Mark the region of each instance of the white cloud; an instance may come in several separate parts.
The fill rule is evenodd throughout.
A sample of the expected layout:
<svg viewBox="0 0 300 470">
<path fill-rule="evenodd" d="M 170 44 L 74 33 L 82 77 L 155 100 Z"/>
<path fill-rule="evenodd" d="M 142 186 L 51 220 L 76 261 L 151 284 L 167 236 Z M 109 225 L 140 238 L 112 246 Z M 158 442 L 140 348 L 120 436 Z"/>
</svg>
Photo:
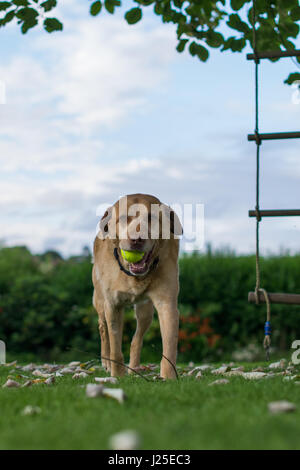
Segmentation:
<svg viewBox="0 0 300 470">
<path fill-rule="evenodd" d="M 254 220 L 247 219 L 247 211 L 254 206 L 255 163 L 254 146 L 246 142 L 246 135 L 242 134 L 252 120 L 248 84 L 232 98 L 223 93 L 226 88 L 225 73 L 215 98 L 216 85 L 211 77 L 219 77 L 204 64 L 193 77 L 194 83 L 186 97 L 192 102 L 182 103 L 179 98 L 186 87 L 184 73 L 178 69 L 187 64 L 174 50 L 175 41 L 173 28 L 147 18 L 139 25 L 128 27 L 122 18 L 108 16 L 89 18 L 87 5 L 75 0 L 66 0 L 62 12 L 65 32 L 50 35 L 36 32 L 26 37 L 26 49 L 20 47 L 0 65 L 0 78 L 7 83 L 7 105 L 0 105 L 0 182 L 1 238 L 5 238 L 9 244 L 26 244 L 35 251 L 54 247 L 67 254 L 79 252 L 83 245 L 92 243 L 97 222 L 96 209 L 100 203 L 112 203 L 121 195 L 135 192 L 152 193 L 168 204 L 188 202 L 205 204 L 206 239 L 216 245 L 230 245 L 241 251 L 254 251 Z M 281 187 L 283 193 L 280 202 L 286 206 L 297 206 L 300 169 L 297 148 L 290 143 L 283 146 L 269 144 L 263 147 L 263 201 L 272 207 Z M 166 96 L 164 104 L 165 118 L 161 129 L 154 128 L 159 135 L 150 132 L 150 139 L 158 139 L 157 151 L 135 151 L 135 142 L 119 138 L 119 132 L 137 117 L 147 125 L 147 116 L 154 121 L 160 119 L 153 97 Z M 275 249 L 280 243 L 298 250 L 299 224 L 267 221 L 264 225 L 264 247 Z M 270 114 L 285 110 L 285 125 L 295 118 L 300 107 L 278 100 L 269 105 Z M 181 132 L 173 131 L 178 128 L 169 124 L 172 113 L 176 113 Z M 188 150 L 177 145 L 181 140 L 181 133 L 189 138 Z M 193 74 L 198 64 L 185 70 Z M 24 40 L 18 31 L 15 41 Z"/>
<path fill-rule="evenodd" d="M 27 49 L 9 57 L 0 65 L 0 78 L 5 81 L 7 90 L 7 104 L 0 106 L 0 160 L 2 172 L 0 205 L 4 224 L 0 234 L 11 244 L 20 242 L 28 244 L 34 250 L 41 249 L 45 240 L 52 238 L 58 240 L 74 237 L 74 228 L 66 230 L 63 226 L 59 227 L 61 219 L 71 220 L 80 218 L 79 213 L 89 212 L 94 215 L 96 199 L 106 194 L 112 184 L 117 185 L 143 170 L 159 166 L 157 161 L 129 159 L 121 168 L 109 161 L 106 156 L 110 150 L 102 143 L 107 129 L 117 129 L 130 118 L 132 113 L 144 114 L 151 105 L 149 94 L 157 88 L 163 87 L 169 71 L 169 66 L 175 55 L 169 29 L 152 23 L 130 29 L 123 19 L 108 16 L 99 20 L 89 17 L 78 2 L 69 1 L 64 11 L 77 9 L 77 16 L 67 14 L 64 19 L 64 32 L 51 35 L 41 32 L 26 37 Z M 85 234 L 78 231 L 78 243 L 68 245 L 68 252 L 79 249 Z M 57 218 L 56 222 L 50 219 L 54 213 Z"/>
</svg>

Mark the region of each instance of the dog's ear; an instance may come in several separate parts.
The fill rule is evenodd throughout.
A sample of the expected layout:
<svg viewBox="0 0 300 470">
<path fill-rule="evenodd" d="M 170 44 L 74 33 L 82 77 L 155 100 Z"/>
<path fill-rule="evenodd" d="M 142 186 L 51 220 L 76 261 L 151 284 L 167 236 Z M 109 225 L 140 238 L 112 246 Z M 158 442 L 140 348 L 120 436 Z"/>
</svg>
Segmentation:
<svg viewBox="0 0 300 470">
<path fill-rule="evenodd" d="M 105 212 L 100 221 L 99 225 L 99 229 L 98 238 L 99 238 L 103 239 L 107 237 L 109 233 L 109 228 L 108 224 L 112 217 L 113 208 L 111 207 L 109 207 Z"/>
</svg>

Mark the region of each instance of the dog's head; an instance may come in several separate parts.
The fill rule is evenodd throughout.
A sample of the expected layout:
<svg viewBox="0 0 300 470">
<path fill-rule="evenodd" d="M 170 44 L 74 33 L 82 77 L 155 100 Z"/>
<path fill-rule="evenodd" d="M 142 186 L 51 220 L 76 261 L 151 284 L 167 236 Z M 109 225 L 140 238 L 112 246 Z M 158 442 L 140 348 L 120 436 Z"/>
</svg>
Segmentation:
<svg viewBox="0 0 300 470">
<path fill-rule="evenodd" d="M 156 197 L 148 195 L 136 194 L 124 196 L 112 206 L 107 209 L 100 222 L 100 230 L 98 236 L 101 238 L 108 238 L 112 240 L 114 246 L 118 251 L 120 261 L 124 267 L 134 275 L 139 276 L 147 274 L 162 244 L 174 237 L 178 238 L 182 233 L 182 227 L 178 217 L 172 209 L 159 201 Z M 136 262 L 127 261 L 122 255 L 122 251 L 129 252 L 138 252 L 143 256 L 140 260 Z"/>
</svg>

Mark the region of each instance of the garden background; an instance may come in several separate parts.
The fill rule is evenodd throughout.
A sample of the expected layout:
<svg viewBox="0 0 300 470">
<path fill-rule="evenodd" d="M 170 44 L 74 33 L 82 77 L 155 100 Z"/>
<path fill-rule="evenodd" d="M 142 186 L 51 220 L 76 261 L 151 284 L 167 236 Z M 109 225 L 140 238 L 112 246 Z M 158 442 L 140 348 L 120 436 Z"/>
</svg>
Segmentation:
<svg viewBox="0 0 300 470">
<path fill-rule="evenodd" d="M 40 255 L 33 254 L 24 246 L 0 248 L 0 338 L 6 342 L 8 358 L 36 359 L 54 361 L 76 358 L 88 359 L 99 356 L 99 338 L 96 313 L 92 305 L 93 289 L 91 279 L 92 261 L 89 249 L 85 248 L 80 256 L 65 258 L 55 251 L 48 251 Z M 182 254 L 180 258 L 180 292 L 179 299 L 180 317 L 179 350 L 178 362 L 231 359 L 240 360 L 256 360 L 262 356 L 263 327 L 265 320 L 265 307 L 247 303 L 247 293 L 255 287 L 255 258 L 251 255 L 237 255 L 228 249 L 215 251 L 208 245 L 205 253 Z M 262 259 L 262 285 L 271 291 L 300 293 L 300 254 L 292 255 L 284 253 L 275 256 L 271 255 Z M 281 354 L 289 349 L 293 340 L 299 338 L 299 320 L 300 306 L 272 305 L 272 348 Z M 141 361 L 158 361 L 161 356 L 161 342 L 158 319 L 156 314 L 153 323 L 145 338 Z M 124 339 L 124 354 L 127 362 L 130 342 L 135 329 L 134 313 L 132 309 L 125 312 Z"/>
</svg>

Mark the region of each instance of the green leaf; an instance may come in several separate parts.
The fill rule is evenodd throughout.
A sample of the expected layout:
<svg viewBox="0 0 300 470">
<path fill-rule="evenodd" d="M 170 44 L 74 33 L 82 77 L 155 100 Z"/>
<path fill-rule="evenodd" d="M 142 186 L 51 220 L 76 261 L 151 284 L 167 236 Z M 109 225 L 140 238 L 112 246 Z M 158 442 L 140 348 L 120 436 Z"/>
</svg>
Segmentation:
<svg viewBox="0 0 300 470">
<path fill-rule="evenodd" d="M 241 20 L 238 14 L 231 14 L 229 17 L 229 21 L 227 21 L 227 25 L 231 28 L 236 30 L 240 32 L 246 33 L 249 31 L 249 27 L 246 23 Z"/>
<path fill-rule="evenodd" d="M 161 2 L 155 2 L 154 11 L 155 14 L 158 15 L 162 15 L 163 13 L 163 7 Z"/>
<path fill-rule="evenodd" d="M 300 8 L 299 6 L 294 8 L 291 11 L 290 15 L 292 20 L 295 21 L 299 21 L 300 19 Z"/>
<path fill-rule="evenodd" d="M 58 19 L 54 18 L 46 18 L 44 21 L 44 29 L 48 32 L 50 33 L 56 31 L 61 31 L 63 30 L 63 26 L 61 22 Z"/>
<path fill-rule="evenodd" d="M 204 47 L 200 45 L 198 45 L 197 50 L 197 55 L 201 61 L 207 61 L 209 54 L 208 50 Z"/>
<path fill-rule="evenodd" d="M 122 3 L 118 0 L 105 0 L 104 5 L 106 10 L 111 14 L 113 14 L 116 6 L 120 6 L 121 4 Z"/>
<path fill-rule="evenodd" d="M 220 33 L 211 30 L 207 32 L 206 37 L 206 41 L 207 45 L 211 47 L 216 48 L 220 47 L 223 43 L 224 41 L 223 35 Z"/>
<path fill-rule="evenodd" d="M 145 6 L 149 6 L 155 2 L 155 0 L 137 0 L 137 4 L 138 3 L 141 5 Z"/>
<path fill-rule="evenodd" d="M 209 55 L 209 53 L 207 49 L 204 46 L 200 45 L 193 41 L 190 45 L 189 48 L 189 50 L 192 56 L 193 56 L 197 55 L 200 60 L 204 62 L 208 59 Z"/>
<path fill-rule="evenodd" d="M 42 3 L 41 4 L 41 5 L 44 9 L 45 12 L 51 11 L 57 4 L 57 0 L 48 0 Z"/>
<path fill-rule="evenodd" d="M 286 84 L 291 85 L 297 80 L 299 80 L 300 82 L 300 73 L 296 72 L 297 73 L 291 73 L 288 77 L 284 82 Z"/>
<path fill-rule="evenodd" d="M 3 11 L 12 6 L 11 2 L 9 2 L 3 1 L 5 2 L 0 2 L 0 11 Z"/>
<path fill-rule="evenodd" d="M 246 42 L 245 38 L 236 39 L 235 37 L 229 37 L 224 43 L 224 45 L 221 51 L 230 50 L 231 50 L 234 52 L 241 52 L 244 48 L 246 46 Z"/>
<path fill-rule="evenodd" d="M 294 49 L 296 48 L 294 43 L 292 41 L 288 40 L 286 40 L 285 43 L 285 48 L 290 49 Z"/>
<path fill-rule="evenodd" d="M 231 46 L 231 50 L 234 52 L 241 52 L 244 48 L 246 45 L 246 40 L 243 38 L 239 38 L 241 39 L 234 39 Z"/>
<path fill-rule="evenodd" d="M 142 12 L 141 8 L 134 8 L 126 12 L 125 17 L 126 20 L 128 24 L 134 24 L 141 20 L 142 16 Z"/>
<path fill-rule="evenodd" d="M 185 47 L 189 40 L 187 39 L 183 39 L 181 40 L 180 40 L 176 48 L 176 50 L 180 53 L 184 51 Z"/>
<path fill-rule="evenodd" d="M 285 9 L 288 9 L 296 6 L 298 2 L 298 0 L 283 0 L 282 5 Z"/>
<path fill-rule="evenodd" d="M 13 0 L 12 3 L 17 6 L 21 6 L 25 7 L 29 5 L 29 1 L 27 0 Z"/>
<path fill-rule="evenodd" d="M 32 20 L 24 21 L 21 28 L 21 32 L 24 34 L 30 29 L 36 25 L 38 24 L 38 20 L 34 18 L 30 19 Z"/>
<path fill-rule="evenodd" d="M 285 22 L 281 22 L 280 26 L 280 30 L 281 34 L 285 39 L 289 37 L 297 38 L 299 31 L 299 26 L 298 24 L 291 21 L 287 21 Z"/>
<path fill-rule="evenodd" d="M 13 10 L 9 11 L 0 21 L 0 26 L 4 26 L 11 21 L 12 21 L 12 20 L 15 16 L 15 11 Z"/>
<path fill-rule="evenodd" d="M 248 2 L 250 0 L 231 0 L 231 6 L 233 10 L 237 11 L 241 9 L 244 5 L 244 4 Z"/>
<path fill-rule="evenodd" d="M 96 1 L 91 5 L 90 10 L 90 14 L 93 16 L 97 16 L 100 12 L 102 8 L 102 4 L 101 1 Z"/>
<path fill-rule="evenodd" d="M 193 40 L 192 44 L 191 42 L 189 46 L 189 51 L 192 56 L 195 56 L 196 54 L 196 50 L 197 42 L 196 44 Z"/>
<path fill-rule="evenodd" d="M 184 2 L 184 0 L 174 0 L 174 3 L 175 7 L 180 8 L 181 8 Z"/>
<path fill-rule="evenodd" d="M 37 16 L 38 18 L 39 14 L 36 9 L 25 7 L 17 11 L 16 10 L 15 16 L 23 21 L 33 21 Z"/>
</svg>

